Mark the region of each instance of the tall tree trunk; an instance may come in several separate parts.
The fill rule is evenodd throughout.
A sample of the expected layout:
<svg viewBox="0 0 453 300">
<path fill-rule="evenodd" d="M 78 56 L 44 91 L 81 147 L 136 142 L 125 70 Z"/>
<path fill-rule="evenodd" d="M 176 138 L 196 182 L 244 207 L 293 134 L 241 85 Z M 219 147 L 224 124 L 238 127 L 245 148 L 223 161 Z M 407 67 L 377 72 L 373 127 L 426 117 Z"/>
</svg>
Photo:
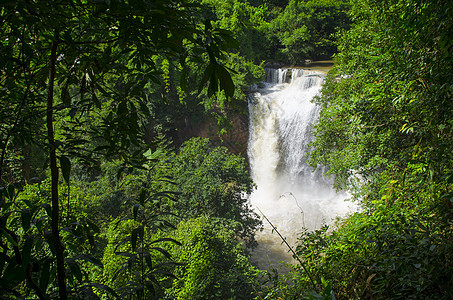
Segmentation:
<svg viewBox="0 0 453 300">
<path fill-rule="evenodd" d="M 55 246 L 57 265 L 57 275 L 59 291 L 59 299 L 63 300 L 67 299 L 67 295 L 64 260 L 64 251 L 63 246 L 61 243 L 59 232 L 59 210 L 58 187 L 59 172 L 57 164 L 56 147 L 54 138 L 53 123 L 53 104 L 54 92 L 55 76 L 56 70 L 55 70 L 57 55 L 57 49 L 59 37 L 58 31 L 55 31 L 54 38 L 52 44 L 49 68 L 48 96 L 47 101 L 47 116 L 46 114 L 47 131 L 50 150 L 51 186 L 52 218 L 51 222 L 52 234 L 52 238 Z"/>
</svg>

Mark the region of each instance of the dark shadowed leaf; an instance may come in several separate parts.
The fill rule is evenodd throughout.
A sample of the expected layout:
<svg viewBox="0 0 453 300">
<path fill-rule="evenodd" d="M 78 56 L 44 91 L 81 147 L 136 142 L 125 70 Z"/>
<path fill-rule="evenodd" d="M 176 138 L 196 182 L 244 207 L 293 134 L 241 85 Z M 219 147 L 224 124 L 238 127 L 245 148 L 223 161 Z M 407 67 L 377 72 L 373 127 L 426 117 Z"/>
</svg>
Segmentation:
<svg viewBox="0 0 453 300">
<path fill-rule="evenodd" d="M 198 93 L 199 95 L 203 89 L 205 86 L 205 85 L 215 72 L 215 63 L 213 63 L 211 62 L 206 68 L 204 72 L 204 75 L 200 83 L 199 82 Z"/>
<path fill-rule="evenodd" d="M 25 230 L 23 231 L 27 231 L 30 227 L 32 215 L 30 209 L 22 209 L 21 212 L 22 228 Z"/>
<path fill-rule="evenodd" d="M 155 250 L 161 253 L 166 257 L 169 259 L 171 258 L 171 257 L 170 253 L 166 250 L 158 247 L 152 247 L 149 249 Z"/>
<path fill-rule="evenodd" d="M 66 262 L 69 267 L 70 270 L 72 275 L 76 276 L 75 277 L 78 281 L 82 281 L 83 277 L 79 264 L 73 259 L 66 259 Z"/>
<path fill-rule="evenodd" d="M 51 259 L 45 259 L 43 263 L 41 265 L 41 273 L 39 281 L 39 287 L 41 291 L 45 292 L 49 283 L 50 275 L 50 269 Z"/>
<path fill-rule="evenodd" d="M 221 90 L 223 90 L 228 98 L 232 98 L 234 94 L 234 90 L 235 90 L 234 84 L 230 74 L 229 73 L 223 66 L 219 65 L 216 66 L 216 72 L 218 80 L 219 78 L 220 86 Z"/>
<path fill-rule="evenodd" d="M 6 269 L 4 270 L 3 279 L 7 281 L 15 281 L 19 282 L 25 279 L 25 268 L 22 266 L 17 264 L 15 259 L 11 259 L 7 265 Z"/>
<path fill-rule="evenodd" d="M 132 250 L 135 251 L 137 243 L 138 232 L 138 228 L 136 228 L 132 231 L 131 236 L 131 242 Z"/>
<path fill-rule="evenodd" d="M 33 244 L 33 239 L 32 237 L 28 237 L 25 242 L 22 251 L 22 265 L 25 267 L 27 267 L 29 262 L 30 262 L 31 252 Z"/>
<path fill-rule="evenodd" d="M 75 260 L 80 259 L 84 260 L 93 264 L 97 266 L 102 268 L 103 266 L 102 262 L 98 259 L 92 255 L 90 254 L 82 254 L 74 257 Z"/>
<path fill-rule="evenodd" d="M 65 156 L 62 156 L 58 159 L 60 159 L 60 163 L 64 180 L 69 184 L 71 168 L 71 164 L 69 159 Z"/>
<path fill-rule="evenodd" d="M 133 217 L 135 221 L 137 218 L 138 211 L 140 206 L 140 204 L 135 204 L 133 207 Z"/>
</svg>

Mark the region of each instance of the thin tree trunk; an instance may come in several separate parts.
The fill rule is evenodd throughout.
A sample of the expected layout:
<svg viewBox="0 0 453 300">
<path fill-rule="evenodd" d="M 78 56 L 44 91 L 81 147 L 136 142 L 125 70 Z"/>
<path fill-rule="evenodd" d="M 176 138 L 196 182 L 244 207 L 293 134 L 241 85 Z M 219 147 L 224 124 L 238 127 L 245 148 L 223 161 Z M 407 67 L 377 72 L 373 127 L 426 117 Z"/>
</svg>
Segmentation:
<svg viewBox="0 0 453 300">
<path fill-rule="evenodd" d="M 57 49 L 59 37 L 58 31 L 55 31 L 54 38 L 52 44 L 50 60 L 48 90 L 46 124 L 47 122 L 47 132 L 50 150 L 51 186 L 52 218 L 51 222 L 52 234 L 52 238 L 55 246 L 57 265 L 57 276 L 59 292 L 59 300 L 67 300 L 67 295 L 64 259 L 64 251 L 63 246 L 61 243 L 59 232 L 59 210 L 58 187 L 59 172 L 57 164 L 56 147 L 54 138 L 53 123 L 53 102 L 54 92 L 55 76 L 56 70 L 55 70 L 57 55 Z"/>
</svg>

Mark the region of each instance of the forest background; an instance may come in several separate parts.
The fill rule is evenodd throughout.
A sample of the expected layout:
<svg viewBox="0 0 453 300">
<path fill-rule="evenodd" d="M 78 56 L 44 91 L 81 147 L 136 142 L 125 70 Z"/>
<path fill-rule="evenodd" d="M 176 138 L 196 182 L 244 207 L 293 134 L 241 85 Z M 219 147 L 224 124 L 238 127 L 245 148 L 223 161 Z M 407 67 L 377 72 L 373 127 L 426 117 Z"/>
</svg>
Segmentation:
<svg viewBox="0 0 453 300">
<path fill-rule="evenodd" d="M 441 0 L 356 0 L 224 1 L 63 0 L 59 1 L 1 1 L 0 95 L 2 107 L 0 115 L 0 280 L 1 298 L 10 299 L 107 299 L 128 297 L 132 299 L 385 299 L 451 299 L 453 294 L 452 265 L 452 182 L 453 2 Z M 231 128 L 233 116 L 246 114 L 247 96 L 251 86 L 264 81 L 264 66 L 299 65 L 308 60 L 333 58 L 336 62 L 326 79 L 321 95 L 314 100 L 322 107 L 309 160 L 314 167 L 328 167 L 328 175 L 334 176 L 337 188 L 348 190 L 362 210 L 314 232 L 302 232 L 296 252 L 301 261 L 286 275 L 257 270 L 249 261 L 247 250 L 255 245 L 254 235 L 263 222 L 240 194 L 254 189 L 245 158 L 208 139 L 182 137 L 180 131 L 214 119 L 220 137 Z"/>
</svg>

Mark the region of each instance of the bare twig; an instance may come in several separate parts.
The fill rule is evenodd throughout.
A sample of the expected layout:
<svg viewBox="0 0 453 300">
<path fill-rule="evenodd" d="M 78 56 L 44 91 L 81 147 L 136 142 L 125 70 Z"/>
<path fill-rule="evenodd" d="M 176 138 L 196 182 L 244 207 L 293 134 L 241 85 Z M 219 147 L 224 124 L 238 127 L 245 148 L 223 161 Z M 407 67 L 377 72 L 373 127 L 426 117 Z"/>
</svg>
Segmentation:
<svg viewBox="0 0 453 300">
<path fill-rule="evenodd" d="M 318 292 L 316 285 L 310 273 L 300 258 L 295 252 L 286 240 L 273 224 L 271 222 L 258 207 L 257 208 L 266 220 L 271 226 L 273 229 L 279 236 L 283 242 L 288 248 L 293 255 L 293 256 L 300 264 L 306 273 L 310 280 L 312 284 L 315 291 Z"/>
</svg>

